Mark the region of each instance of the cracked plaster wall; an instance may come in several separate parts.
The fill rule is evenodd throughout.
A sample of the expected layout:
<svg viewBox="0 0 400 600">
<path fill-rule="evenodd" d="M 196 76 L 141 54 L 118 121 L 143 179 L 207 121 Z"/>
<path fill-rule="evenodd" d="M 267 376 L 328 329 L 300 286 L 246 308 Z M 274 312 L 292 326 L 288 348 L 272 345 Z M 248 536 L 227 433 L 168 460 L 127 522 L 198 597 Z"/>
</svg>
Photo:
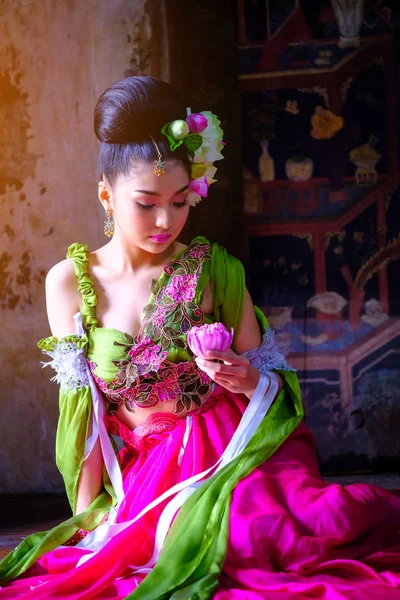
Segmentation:
<svg viewBox="0 0 400 600">
<path fill-rule="evenodd" d="M 41 370 L 39 361 L 46 359 L 36 347 L 37 340 L 50 334 L 45 311 L 44 278 L 50 267 L 64 258 L 67 246 L 76 241 L 86 243 L 92 249 L 104 243 L 102 210 L 97 200 L 96 162 L 98 147 L 92 128 L 93 108 L 98 97 L 109 84 L 127 75 L 148 72 L 151 67 L 152 32 L 146 0 L 133 1 L 113 0 L 60 1 L 0 0 L 0 300 L 1 316 L 0 339 L 1 376 L 0 395 L 1 414 L 0 427 L 0 492 L 60 491 L 64 488 L 54 462 L 54 444 L 58 410 L 57 385 L 48 381 L 52 374 L 49 369 Z M 152 73 L 166 78 L 168 73 Z"/>
</svg>

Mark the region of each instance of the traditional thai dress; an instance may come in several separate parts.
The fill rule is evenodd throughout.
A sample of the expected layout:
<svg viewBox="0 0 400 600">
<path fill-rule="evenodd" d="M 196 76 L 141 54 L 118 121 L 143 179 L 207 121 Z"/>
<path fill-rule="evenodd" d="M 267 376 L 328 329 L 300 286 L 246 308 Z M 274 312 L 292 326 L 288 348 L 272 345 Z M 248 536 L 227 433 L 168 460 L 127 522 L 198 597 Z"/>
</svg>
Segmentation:
<svg viewBox="0 0 400 600">
<path fill-rule="evenodd" d="M 166 266 L 159 280 L 154 283 L 137 338 L 118 330 L 100 327 L 96 315 L 97 296 L 89 271 L 87 246 L 76 243 L 68 249 L 68 256 L 73 261 L 82 298 L 82 311 L 75 316 L 76 334 L 59 340 L 51 336 L 38 344 L 50 357 L 60 386 L 60 412 L 56 443 L 56 462 L 63 476 L 73 516 L 50 531 L 29 535 L 0 565 L 0 598 L 55 599 L 147 599 L 284 600 L 314 598 L 323 600 L 400 599 L 400 497 L 372 485 L 354 484 L 344 487 L 324 482 L 319 473 L 314 437 L 303 422 L 303 412 L 296 373 L 287 364 L 260 310 L 254 308 L 264 339 L 262 346 L 247 354 L 263 375 L 251 400 L 214 384 L 197 366 L 187 345 L 186 334 L 193 325 L 220 322 L 239 333 L 245 296 L 244 267 L 222 247 L 198 236 Z M 82 514 L 75 514 L 78 482 L 82 465 L 99 438 L 104 459 L 102 492 Z M 174 412 L 152 412 L 144 423 L 131 430 L 114 415 L 122 404 L 130 410 L 167 404 L 174 406 Z M 208 282 L 212 293 L 212 312 L 205 315 L 199 306 Z M 279 372 L 285 384 L 278 395 L 273 385 L 273 372 Z M 114 442 L 120 438 L 122 449 Z"/>
</svg>

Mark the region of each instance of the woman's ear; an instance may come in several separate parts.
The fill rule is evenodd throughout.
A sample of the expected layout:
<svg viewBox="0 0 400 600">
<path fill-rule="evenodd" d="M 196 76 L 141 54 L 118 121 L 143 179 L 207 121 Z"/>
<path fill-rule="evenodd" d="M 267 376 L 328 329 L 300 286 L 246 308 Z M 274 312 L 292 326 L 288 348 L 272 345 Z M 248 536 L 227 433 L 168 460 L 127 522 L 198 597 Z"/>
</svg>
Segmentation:
<svg viewBox="0 0 400 600">
<path fill-rule="evenodd" d="M 105 210 L 109 210 L 113 211 L 113 203 L 112 194 L 110 189 L 108 185 L 102 180 L 98 184 L 98 197 L 104 209 Z"/>
</svg>

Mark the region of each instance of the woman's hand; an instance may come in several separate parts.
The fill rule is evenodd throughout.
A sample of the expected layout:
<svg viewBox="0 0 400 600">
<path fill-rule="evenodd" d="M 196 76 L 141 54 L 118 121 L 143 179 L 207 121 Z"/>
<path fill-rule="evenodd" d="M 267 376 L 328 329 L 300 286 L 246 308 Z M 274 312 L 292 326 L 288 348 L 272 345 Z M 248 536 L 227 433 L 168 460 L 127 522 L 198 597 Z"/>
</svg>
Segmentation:
<svg viewBox="0 0 400 600">
<path fill-rule="evenodd" d="M 214 382 L 230 391 L 234 393 L 244 393 L 249 399 L 253 394 L 255 389 L 259 381 L 260 373 L 257 368 L 253 367 L 246 357 L 236 354 L 233 350 L 229 349 L 225 352 L 211 351 L 207 351 L 207 359 L 203 359 L 199 357 L 195 359 L 200 369 L 206 373 Z M 214 362 L 216 359 L 224 362 Z"/>
</svg>

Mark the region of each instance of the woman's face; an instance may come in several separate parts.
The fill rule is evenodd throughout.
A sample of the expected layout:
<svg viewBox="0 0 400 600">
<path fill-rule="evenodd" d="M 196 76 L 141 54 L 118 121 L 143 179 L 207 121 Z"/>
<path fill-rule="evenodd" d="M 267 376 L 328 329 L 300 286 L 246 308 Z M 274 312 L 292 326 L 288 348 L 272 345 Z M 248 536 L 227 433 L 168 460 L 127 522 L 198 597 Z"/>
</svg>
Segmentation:
<svg viewBox="0 0 400 600">
<path fill-rule="evenodd" d="M 189 212 L 189 206 L 186 199 L 188 192 L 189 176 L 183 165 L 177 161 L 168 161 L 165 166 L 166 172 L 158 177 L 154 172 L 154 164 L 141 163 L 135 167 L 129 176 L 121 176 L 111 191 L 102 181 L 99 185 L 99 197 L 106 209 L 103 193 L 106 188 L 109 195 L 108 202 L 113 213 L 115 224 L 115 234 L 119 235 L 129 243 L 139 247 L 147 252 L 158 253 L 164 251 L 177 238 L 184 226 Z"/>
</svg>

